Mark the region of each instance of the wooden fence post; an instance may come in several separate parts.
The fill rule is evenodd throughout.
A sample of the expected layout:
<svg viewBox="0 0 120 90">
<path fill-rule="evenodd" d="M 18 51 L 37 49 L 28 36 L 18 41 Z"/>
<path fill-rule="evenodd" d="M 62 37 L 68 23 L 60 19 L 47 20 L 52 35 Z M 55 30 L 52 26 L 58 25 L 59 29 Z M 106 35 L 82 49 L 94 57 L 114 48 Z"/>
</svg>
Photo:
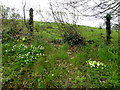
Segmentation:
<svg viewBox="0 0 120 90">
<path fill-rule="evenodd" d="M 30 16 L 29 23 L 29 29 L 32 34 L 33 32 L 33 10 L 34 9 L 30 8 L 29 13 L 29 18 Z"/>
<path fill-rule="evenodd" d="M 111 42 L 110 38 L 111 39 L 110 33 L 111 35 L 111 21 L 110 23 L 111 18 L 112 18 L 110 14 L 108 14 L 105 16 L 106 20 L 106 43 L 108 44 L 112 43 Z"/>
</svg>

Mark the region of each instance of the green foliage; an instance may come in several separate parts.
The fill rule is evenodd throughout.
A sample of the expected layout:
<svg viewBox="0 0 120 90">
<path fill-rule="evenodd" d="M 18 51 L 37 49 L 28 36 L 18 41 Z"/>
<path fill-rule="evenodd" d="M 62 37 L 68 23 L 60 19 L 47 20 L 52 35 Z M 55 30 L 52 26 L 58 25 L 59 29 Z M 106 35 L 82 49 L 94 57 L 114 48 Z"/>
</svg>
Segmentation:
<svg viewBox="0 0 120 90">
<path fill-rule="evenodd" d="M 75 25 L 71 25 L 67 24 L 69 25 L 64 25 L 63 28 L 63 33 L 64 31 L 63 38 L 64 42 L 66 42 L 70 45 L 72 46 L 77 45 L 84 45 L 85 44 L 84 39 L 81 35 L 81 34 L 77 32 L 77 26 Z"/>
<path fill-rule="evenodd" d="M 34 47 L 36 46 L 30 45 L 32 46 L 28 46 L 23 44 L 16 44 L 11 46 L 11 44 L 9 45 L 10 44 L 5 44 L 3 47 L 3 55 L 10 56 L 15 56 L 15 62 L 19 64 L 18 65 L 22 66 L 20 65 L 24 66 L 25 64 L 29 64 L 35 62 L 37 58 L 44 56 L 44 47 L 40 46 Z"/>
<path fill-rule="evenodd" d="M 2 33 L 2 43 L 5 43 L 9 41 L 10 42 L 11 41 L 13 41 L 18 38 L 15 38 L 15 34 L 17 33 L 17 30 L 10 28 L 12 29 L 4 29 Z"/>
<path fill-rule="evenodd" d="M 98 67 L 98 61 L 96 65 L 95 63 L 93 68 L 93 65 L 89 64 L 88 63 L 87 74 L 87 79 L 89 80 L 88 83 L 89 81 L 88 86 L 89 87 L 95 88 L 98 87 L 96 88 L 100 87 L 104 88 L 102 87 L 111 88 L 115 88 L 119 87 L 119 83 L 117 82 L 119 82 L 119 78 L 118 75 L 117 70 L 114 70 L 115 67 L 117 68 L 114 64 L 110 65 L 111 64 L 103 64 L 102 62 L 100 66 L 100 62 Z M 114 67 L 113 69 L 113 65 Z M 116 76 L 115 74 L 116 72 Z"/>
<path fill-rule="evenodd" d="M 92 40 L 95 42 L 91 43 L 86 43 L 86 45 L 78 46 L 71 46 L 67 43 L 55 44 L 47 41 L 62 40 L 61 34 L 64 34 L 63 31 L 57 30 L 59 28 L 54 24 L 56 23 L 51 23 L 47 24 L 40 22 L 36 22 L 33 24 L 37 23 L 36 27 L 38 31 L 36 32 L 34 29 L 34 35 L 33 40 L 30 41 L 32 42 L 26 43 L 29 39 L 29 37 L 25 35 L 21 36 L 20 37 L 17 41 L 12 40 L 11 35 L 10 38 L 4 43 L 2 43 L 2 50 L 3 76 L 2 83 L 4 88 L 106 88 L 116 88 L 120 86 L 119 81 L 119 77 L 118 73 L 119 69 L 118 62 L 119 61 L 118 56 L 118 45 L 116 41 L 118 41 L 117 34 L 117 32 L 113 31 L 112 34 L 112 41 L 111 45 L 108 45 L 104 44 L 105 31 L 104 29 L 100 29 L 82 26 L 80 26 L 76 29 L 79 35 L 80 32 L 84 37 L 85 37 L 87 41 Z M 26 29 L 21 31 L 24 35 L 28 32 L 25 30 L 27 29 L 23 28 L 21 29 Z M 8 36 L 9 38 L 9 36 L 12 31 L 8 30 L 9 31 Z M 8 28 L 5 27 L 3 28 L 7 31 Z M 17 28 L 16 33 L 20 33 Z M 37 26 L 41 27 L 42 26 L 45 28 L 38 28 Z M 101 40 L 101 32 L 103 37 Z M 20 26 L 22 26 L 21 23 Z"/>
<path fill-rule="evenodd" d="M 77 34 L 71 33 L 73 34 L 69 33 L 67 34 L 65 34 L 63 38 L 64 40 L 65 43 L 66 41 L 69 45 L 73 46 L 74 45 L 79 45 L 77 44 L 81 45 L 85 44 L 83 37 L 81 37 Z"/>
<path fill-rule="evenodd" d="M 114 61 L 114 62 L 118 61 L 118 48 L 116 46 L 112 45 L 110 46 L 102 46 L 102 47 L 98 49 L 98 55 L 102 60 L 107 61 Z"/>
<path fill-rule="evenodd" d="M 101 69 L 103 69 L 107 66 L 102 63 L 98 61 L 99 62 L 88 60 L 87 63 L 90 68 Z"/>
</svg>

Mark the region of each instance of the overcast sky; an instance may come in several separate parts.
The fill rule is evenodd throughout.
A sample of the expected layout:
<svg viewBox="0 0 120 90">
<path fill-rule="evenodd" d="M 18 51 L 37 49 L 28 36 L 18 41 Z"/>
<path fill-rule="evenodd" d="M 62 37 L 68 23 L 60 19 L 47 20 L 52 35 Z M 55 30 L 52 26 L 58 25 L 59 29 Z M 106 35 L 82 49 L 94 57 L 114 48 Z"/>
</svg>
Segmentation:
<svg viewBox="0 0 120 90">
<path fill-rule="evenodd" d="M 49 4 L 48 6 L 48 0 L 26 0 L 27 3 L 26 8 L 27 9 L 28 9 L 32 7 L 34 9 L 38 9 L 40 6 L 41 10 L 46 11 L 49 7 L 48 8 Z M 82 18 L 82 21 L 81 18 L 78 22 L 78 24 L 83 25 L 95 27 L 100 27 L 98 26 L 104 22 L 103 20 L 95 19 L 94 20 L 89 18 Z M 22 1 L 25 1 L 23 0 L 1 0 L 1 4 L 4 5 L 6 5 L 8 7 L 14 8 L 12 7 L 19 9 L 19 12 L 22 13 Z M 37 15 L 34 15 L 35 19 L 34 17 L 34 20 L 39 20 Z M 28 17 L 28 12 L 27 15 Z"/>
</svg>

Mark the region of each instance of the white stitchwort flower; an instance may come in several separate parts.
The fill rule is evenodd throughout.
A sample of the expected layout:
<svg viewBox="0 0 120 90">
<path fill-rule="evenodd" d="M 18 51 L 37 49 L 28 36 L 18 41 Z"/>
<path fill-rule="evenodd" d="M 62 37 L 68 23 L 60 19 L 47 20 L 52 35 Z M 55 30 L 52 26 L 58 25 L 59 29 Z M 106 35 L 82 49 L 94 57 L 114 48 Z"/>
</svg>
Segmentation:
<svg viewBox="0 0 120 90">
<path fill-rule="evenodd" d="M 51 75 L 54 76 L 54 74 Z"/>
<path fill-rule="evenodd" d="M 41 46 L 40 49 L 43 50 L 44 50 L 44 47 Z"/>
<path fill-rule="evenodd" d="M 8 50 L 5 50 L 6 53 Z"/>
<path fill-rule="evenodd" d="M 97 61 L 88 60 L 87 63 L 91 68 L 97 67 L 95 68 L 102 67 L 100 68 L 104 69 L 102 68 L 106 66 L 102 63 L 103 62 Z"/>
</svg>

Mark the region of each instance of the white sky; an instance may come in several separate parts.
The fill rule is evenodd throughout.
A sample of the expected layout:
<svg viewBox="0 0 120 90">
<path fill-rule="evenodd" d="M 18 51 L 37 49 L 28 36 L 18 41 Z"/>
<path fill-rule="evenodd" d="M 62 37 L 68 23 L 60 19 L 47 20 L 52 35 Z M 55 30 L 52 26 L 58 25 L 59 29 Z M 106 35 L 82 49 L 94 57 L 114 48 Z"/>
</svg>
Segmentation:
<svg viewBox="0 0 120 90">
<path fill-rule="evenodd" d="M 38 9 L 39 7 L 40 4 L 40 8 L 44 11 L 48 10 L 46 9 L 49 8 L 48 5 L 48 0 L 26 0 L 27 5 L 26 3 L 26 9 L 30 10 L 29 9 L 29 8 Z M 11 7 L 19 9 L 20 11 L 18 12 L 22 13 L 22 1 L 26 1 L 24 0 L 1 0 L 0 3 L 0 4 L 5 5 L 8 7 L 9 7 L 13 8 Z M 78 24 L 83 25 L 95 27 L 99 27 L 100 24 L 104 22 L 103 20 L 93 19 L 95 20 L 87 18 L 85 20 L 83 17 L 83 20 L 79 20 L 78 23 Z M 39 17 L 34 15 L 35 19 L 33 20 L 38 20 L 37 17 Z M 27 15 L 28 17 L 28 13 L 26 13 Z"/>
</svg>

